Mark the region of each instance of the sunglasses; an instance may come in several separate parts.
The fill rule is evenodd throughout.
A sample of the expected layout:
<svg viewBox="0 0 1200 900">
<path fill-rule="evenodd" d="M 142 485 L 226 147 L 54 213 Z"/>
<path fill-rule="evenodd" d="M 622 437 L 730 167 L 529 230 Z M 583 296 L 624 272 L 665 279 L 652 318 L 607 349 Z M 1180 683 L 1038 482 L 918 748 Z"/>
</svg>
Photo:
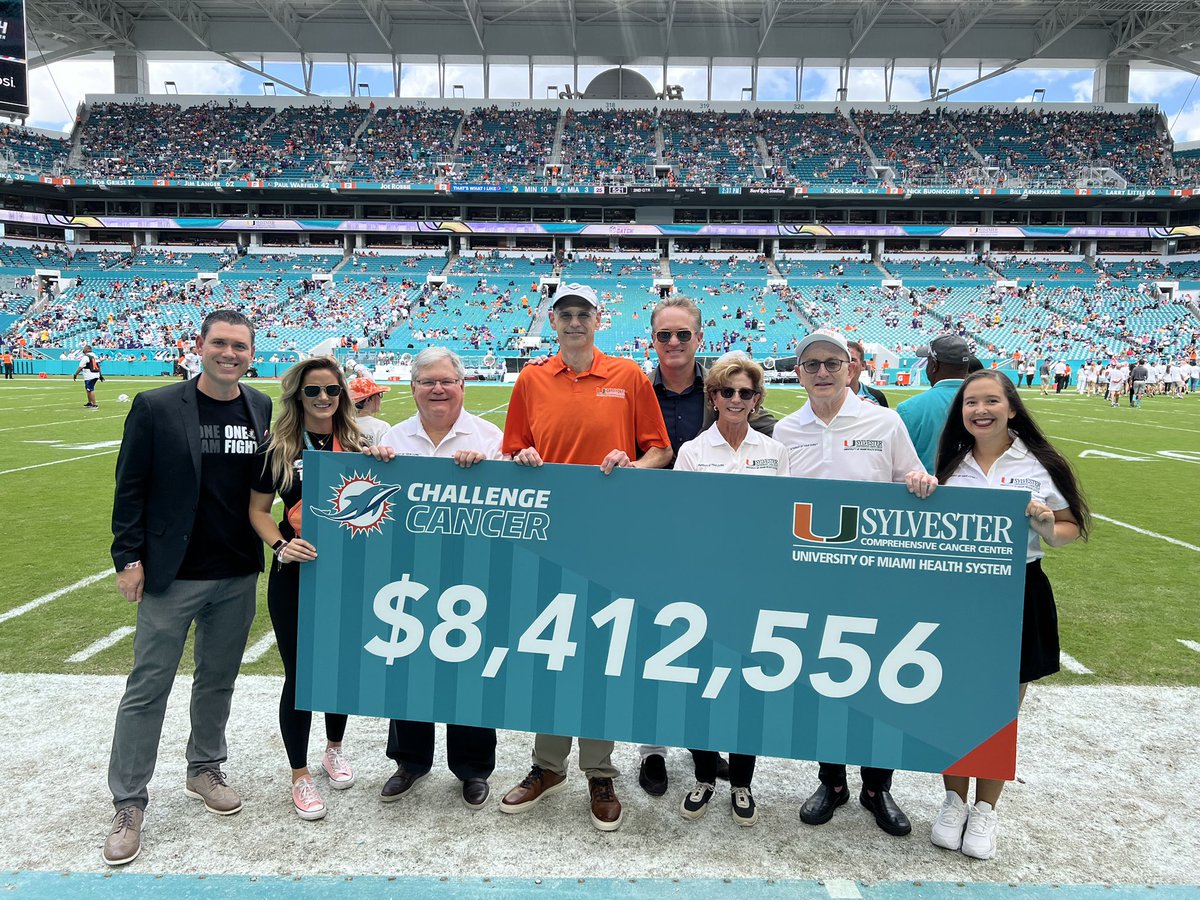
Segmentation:
<svg viewBox="0 0 1200 900">
<path fill-rule="evenodd" d="M 661 343 L 668 344 L 673 336 L 677 337 L 680 343 L 686 343 L 691 340 L 693 336 L 693 332 L 687 329 L 674 332 L 667 330 L 661 330 L 654 332 L 655 339 Z"/>
<path fill-rule="evenodd" d="M 325 386 L 313 384 L 303 386 L 301 390 L 304 396 L 310 399 L 315 399 L 323 393 L 330 398 L 337 398 L 342 392 L 341 385 L 335 384 Z"/>
<path fill-rule="evenodd" d="M 758 390 L 747 388 L 741 388 L 737 389 L 730 387 L 723 388 L 713 390 L 724 399 L 732 399 L 736 394 L 738 398 L 744 401 L 748 401 L 752 399 L 760 393 Z"/>
<path fill-rule="evenodd" d="M 847 360 L 834 358 L 822 360 L 807 360 L 800 363 L 805 372 L 812 374 L 816 374 L 823 365 L 828 373 L 832 374 L 838 372 L 847 362 Z"/>
</svg>

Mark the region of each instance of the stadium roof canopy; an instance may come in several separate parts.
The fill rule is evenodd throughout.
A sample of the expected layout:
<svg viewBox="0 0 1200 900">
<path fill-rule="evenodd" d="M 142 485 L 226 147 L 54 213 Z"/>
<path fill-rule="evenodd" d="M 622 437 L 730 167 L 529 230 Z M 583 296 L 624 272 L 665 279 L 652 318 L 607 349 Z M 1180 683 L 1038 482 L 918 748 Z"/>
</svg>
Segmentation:
<svg viewBox="0 0 1200 900">
<path fill-rule="evenodd" d="M 426 62 L 463 63 L 697 65 L 728 64 L 853 67 L 872 65 L 930 68 L 930 95 L 936 94 L 940 68 L 977 68 L 980 81 L 1025 64 L 1110 71 L 1118 96 L 1130 65 L 1155 64 L 1200 74 L 1200 2 L 1193 0 L 724 0 L 33 0 L 26 7 L 35 42 L 31 66 L 82 56 L 126 54 L 155 59 L 223 58 L 256 72 L 268 61 L 301 61 L 306 73 L 313 62 L 391 63 L 399 84 L 399 64 Z"/>
</svg>

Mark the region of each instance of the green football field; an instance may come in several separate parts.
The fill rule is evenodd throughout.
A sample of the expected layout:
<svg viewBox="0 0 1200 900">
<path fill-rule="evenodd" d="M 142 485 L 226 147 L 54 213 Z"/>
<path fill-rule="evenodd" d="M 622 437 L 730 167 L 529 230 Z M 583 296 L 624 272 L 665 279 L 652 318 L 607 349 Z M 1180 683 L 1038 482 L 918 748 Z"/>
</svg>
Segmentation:
<svg viewBox="0 0 1200 900">
<path fill-rule="evenodd" d="M 1054 682 L 1200 686 L 1200 394 L 1181 399 L 1152 398 L 1140 409 L 1112 409 L 1100 399 L 1065 395 L 1041 399 L 1036 387 L 1025 394 L 1037 420 L 1078 469 L 1097 520 L 1091 541 L 1050 552 L 1045 565 L 1058 601 L 1063 649 L 1079 672 L 1063 671 Z M 115 398 L 166 384 L 166 379 L 109 379 L 99 387 L 99 411 L 83 410 L 83 388 L 64 377 L 42 380 L 26 377 L 0 383 L 0 575 L 6 588 L 0 604 L 0 672 L 117 674 L 127 671 L 131 658 L 134 609 L 115 591 L 108 554 L 114 466 L 127 406 Z M 251 673 L 280 673 L 278 655 L 270 645 L 264 579 L 260 581 L 260 602 L 244 670 Z M 467 386 L 466 408 L 502 426 L 510 388 L 497 386 Z M 394 423 L 416 412 L 407 386 L 395 386 L 385 397 L 382 418 Z M 796 389 L 770 390 L 766 406 L 781 415 L 801 407 L 805 395 Z M 259 386 L 277 397 L 278 384 L 266 383 Z M 893 406 L 907 394 L 889 393 Z"/>
</svg>

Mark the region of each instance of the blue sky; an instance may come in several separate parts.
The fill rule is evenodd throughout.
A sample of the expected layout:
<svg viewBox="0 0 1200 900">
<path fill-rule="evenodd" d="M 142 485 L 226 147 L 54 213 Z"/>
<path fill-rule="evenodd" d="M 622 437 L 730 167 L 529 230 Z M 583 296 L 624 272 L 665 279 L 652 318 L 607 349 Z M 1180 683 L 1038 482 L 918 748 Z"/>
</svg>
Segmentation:
<svg viewBox="0 0 1200 900">
<path fill-rule="evenodd" d="M 74 109 L 86 92 L 112 92 L 112 65 L 108 59 L 66 61 L 32 71 L 30 79 L 31 117 L 28 124 L 56 130 L 64 130 L 74 118 Z M 1036 88 L 1044 88 L 1048 102 L 1091 102 L 1092 70 L 1030 68 L 1016 70 L 955 94 L 953 100 L 968 102 L 1001 102 L 1028 101 Z M 1134 70 L 1131 74 L 1130 101 L 1156 102 L 1167 115 L 1176 141 L 1200 140 L 1200 77 L 1170 69 Z M 174 81 L 181 93 L 261 94 L 263 78 L 223 62 L 149 62 L 151 92 L 162 93 L 164 81 Z M 530 93 L 527 67 L 495 65 L 489 81 L 493 98 L 527 98 Z M 794 69 L 760 69 L 760 100 L 797 100 Z M 403 66 L 401 96 L 437 97 L 438 88 L 436 68 L 430 65 Z M 836 69 L 807 69 L 804 74 L 801 100 L 832 101 L 839 77 Z M 849 101 L 884 100 L 883 69 L 853 69 L 849 93 Z M 925 69 L 898 69 L 893 80 L 893 100 L 922 100 L 929 94 Z M 347 96 L 349 88 L 345 64 L 316 65 L 313 90 L 327 96 Z M 750 84 L 750 69 L 729 67 L 714 76 L 714 100 L 740 100 L 742 87 Z M 703 67 L 671 67 L 667 81 L 685 86 L 685 99 L 704 99 L 707 76 Z M 462 84 L 468 97 L 482 97 L 482 70 L 480 66 L 448 66 L 446 84 Z M 535 70 L 533 97 L 545 97 L 548 85 L 564 86 L 573 79 L 571 67 L 537 66 Z M 375 97 L 393 94 L 389 67 L 359 66 L 357 81 L 369 84 Z M 299 64 L 267 64 L 273 77 L 298 84 L 303 82 Z M 976 70 L 944 70 L 940 86 L 953 87 L 976 78 Z M 662 76 L 661 67 L 635 67 L 659 89 Z M 605 66 L 580 66 L 580 80 L 584 85 Z M 280 94 L 291 93 L 278 85 Z"/>
</svg>

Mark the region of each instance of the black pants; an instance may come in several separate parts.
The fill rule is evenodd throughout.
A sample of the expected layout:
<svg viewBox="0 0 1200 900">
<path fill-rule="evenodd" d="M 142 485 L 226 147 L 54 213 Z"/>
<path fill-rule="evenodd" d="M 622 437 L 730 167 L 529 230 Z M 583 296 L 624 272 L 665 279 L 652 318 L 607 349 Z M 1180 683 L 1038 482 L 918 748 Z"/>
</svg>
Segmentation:
<svg viewBox="0 0 1200 900">
<path fill-rule="evenodd" d="M 494 770 L 497 738 L 495 729 L 447 724 L 447 760 L 450 771 L 462 781 L 474 778 L 488 779 Z M 419 775 L 429 772 L 433 763 L 435 732 L 435 723 L 392 720 L 389 727 L 386 755 L 410 774 Z"/>
<path fill-rule="evenodd" d="M 279 725 L 291 769 L 302 769 L 307 767 L 308 746 L 312 719 L 312 712 L 295 708 L 298 619 L 299 563 L 290 563 L 279 568 L 273 565 L 268 584 L 268 607 L 284 669 L 284 684 L 279 703 Z M 326 736 L 329 741 L 340 742 L 344 735 L 348 717 L 341 714 L 325 713 Z"/>
<path fill-rule="evenodd" d="M 1026 386 L 1028 387 L 1032 386 L 1032 383 L 1034 376 L 1033 374 L 1026 374 Z"/>
<path fill-rule="evenodd" d="M 729 781 L 732 788 L 742 787 L 749 788 L 751 785 L 757 756 L 729 753 Z M 714 751 L 692 749 L 690 752 L 693 756 L 696 782 L 708 784 L 715 784 L 720 754 Z"/>
<path fill-rule="evenodd" d="M 14 379 L 14 365 L 11 363 L 5 363 L 4 366 L 4 379 Z"/>
<path fill-rule="evenodd" d="M 894 770 L 865 767 L 860 770 L 863 787 L 872 792 L 890 791 Z M 839 786 L 845 787 L 847 782 L 847 772 L 846 765 L 821 762 L 819 770 L 819 779 L 821 783 L 832 787 Z"/>
</svg>

